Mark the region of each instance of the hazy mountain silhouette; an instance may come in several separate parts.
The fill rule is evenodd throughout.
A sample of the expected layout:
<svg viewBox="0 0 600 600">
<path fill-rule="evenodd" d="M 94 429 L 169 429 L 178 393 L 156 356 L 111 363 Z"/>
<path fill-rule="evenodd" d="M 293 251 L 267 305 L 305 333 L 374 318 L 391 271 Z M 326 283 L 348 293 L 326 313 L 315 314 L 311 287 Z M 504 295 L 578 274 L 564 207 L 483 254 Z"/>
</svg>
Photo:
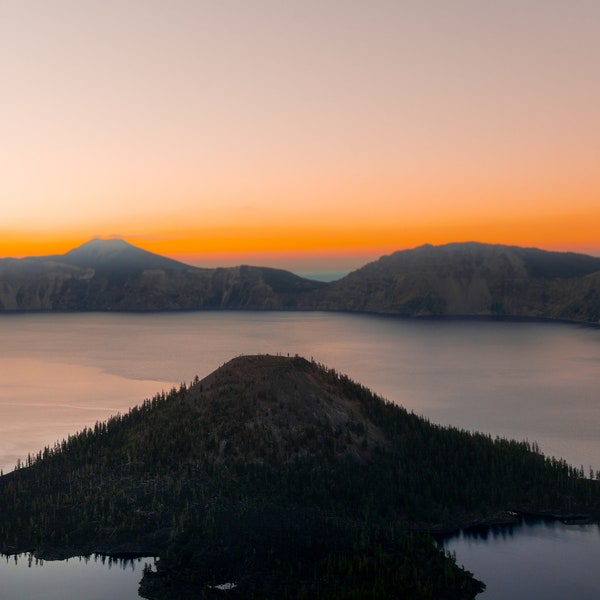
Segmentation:
<svg viewBox="0 0 600 600">
<path fill-rule="evenodd" d="M 189 265 L 141 249 L 121 239 L 93 239 L 70 251 L 63 255 L 54 257 L 55 260 L 85 268 L 112 270 L 144 270 L 148 269 L 157 270 L 177 270 L 188 269 Z"/>
</svg>

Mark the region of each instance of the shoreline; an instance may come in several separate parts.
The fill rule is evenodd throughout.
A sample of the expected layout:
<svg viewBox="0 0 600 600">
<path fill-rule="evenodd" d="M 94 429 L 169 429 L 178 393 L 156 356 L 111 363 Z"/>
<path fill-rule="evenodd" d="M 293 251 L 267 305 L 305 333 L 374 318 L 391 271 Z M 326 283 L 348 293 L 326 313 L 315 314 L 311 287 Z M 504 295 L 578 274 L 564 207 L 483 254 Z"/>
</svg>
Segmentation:
<svg viewBox="0 0 600 600">
<path fill-rule="evenodd" d="M 4 315 L 41 315 L 54 314 L 58 315 L 73 314 L 113 314 L 134 315 L 157 314 L 192 313 L 218 313 L 222 312 L 239 313 L 321 313 L 372 316 L 412 321 L 446 321 L 528 323 L 577 325 L 600 330 L 600 322 L 581 320 L 557 318 L 542 316 L 516 315 L 472 314 L 422 315 L 391 312 L 384 312 L 340 309 L 312 308 L 299 308 L 295 309 L 285 308 L 229 308 L 201 307 L 199 308 L 129 309 L 13 309 L 0 308 L 0 317 Z"/>
<path fill-rule="evenodd" d="M 403 529 L 407 534 L 418 534 L 429 535 L 438 540 L 449 538 L 464 532 L 527 524 L 526 519 L 538 521 L 559 521 L 565 524 L 600 525 L 600 516 L 589 513 L 523 509 L 524 510 L 504 510 L 483 518 L 468 517 L 428 526 L 410 525 Z M 29 553 L 39 559 L 47 561 L 60 561 L 76 557 L 97 555 L 126 560 L 151 556 L 158 557 L 167 549 L 170 530 L 164 529 L 147 534 L 153 541 L 146 544 L 140 540 L 128 543 L 115 541 L 114 545 L 108 543 L 63 545 L 42 543 L 36 547 L 28 546 L 21 547 L 9 546 L 0 546 L 0 555 L 11 556 Z"/>
</svg>

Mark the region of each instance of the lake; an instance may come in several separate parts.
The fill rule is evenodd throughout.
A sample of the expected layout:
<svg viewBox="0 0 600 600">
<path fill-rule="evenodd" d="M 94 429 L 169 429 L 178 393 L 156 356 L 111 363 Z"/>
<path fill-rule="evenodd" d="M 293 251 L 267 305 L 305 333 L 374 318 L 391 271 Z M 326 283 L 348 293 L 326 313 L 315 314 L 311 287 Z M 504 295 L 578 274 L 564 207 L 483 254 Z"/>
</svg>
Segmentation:
<svg viewBox="0 0 600 600">
<path fill-rule="evenodd" d="M 573 465 L 600 470 L 600 395 L 597 384 L 600 371 L 600 329 L 559 323 L 504 322 L 469 320 L 411 320 L 379 316 L 330 313 L 194 312 L 186 313 L 115 314 L 107 313 L 37 314 L 0 314 L 0 468 L 10 471 L 18 459 L 117 412 L 122 412 L 156 393 L 203 376 L 238 354 L 259 353 L 300 354 L 343 372 L 383 396 L 435 422 L 512 438 L 536 440 L 545 454 L 563 457 Z M 600 559 L 600 537 L 596 536 L 594 548 Z"/>
<path fill-rule="evenodd" d="M 485 600 L 527 600 L 539 598 L 546 600 L 563 600 L 572 598 L 579 600 L 597 600 L 600 596 L 600 575 L 597 570 L 600 556 L 600 531 L 597 525 L 580 525 L 549 521 L 534 520 L 510 527 L 496 527 L 478 533 L 463 532 L 444 541 L 445 548 L 456 554 L 457 562 L 486 583 L 486 590 L 478 598 Z"/>
</svg>

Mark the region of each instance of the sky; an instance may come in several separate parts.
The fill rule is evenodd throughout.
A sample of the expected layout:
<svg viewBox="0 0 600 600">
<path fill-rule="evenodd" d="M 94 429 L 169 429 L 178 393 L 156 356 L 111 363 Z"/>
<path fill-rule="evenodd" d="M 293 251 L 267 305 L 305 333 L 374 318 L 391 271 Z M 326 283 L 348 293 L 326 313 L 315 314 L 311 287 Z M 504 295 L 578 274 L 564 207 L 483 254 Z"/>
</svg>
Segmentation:
<svg viewBox="0 0 600 600">
<path fill-rule="evenodd" d="M 390 0 L 195 0 L 0 0 L 0 257 L 62 253 L 94 237 L 120 237 L 146 249 L 197 265 L 263 264 L 302 272 L 348 271 L 389 252 L 421 245 L 471 240 L 600 254 L 600 3 L 596 0 Z"/>
</svg>

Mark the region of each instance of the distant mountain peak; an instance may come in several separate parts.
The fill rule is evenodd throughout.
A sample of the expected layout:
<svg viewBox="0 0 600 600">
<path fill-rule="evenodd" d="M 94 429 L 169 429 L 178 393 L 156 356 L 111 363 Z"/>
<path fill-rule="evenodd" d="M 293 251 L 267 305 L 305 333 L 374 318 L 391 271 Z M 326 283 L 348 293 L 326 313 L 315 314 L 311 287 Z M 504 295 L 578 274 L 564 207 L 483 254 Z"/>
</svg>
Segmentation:
<svg viewBox="0 0 600 600">
<path fill-rule="evenodd" d="M 121 252 L 127 249 L 140 249 L 125 240 L 118 238 L 102 239 L 104 238 L 94 238 L 67 252 L 65 256 L 72 256 L 85 253 L 98 256 L 106 256 L 115 253 Z"/>
<path fill-rule="evenodd" d="M 142 249 L 120 238 L 103 239 L 99 238 L 93 238 L 63 255 L 60 259 L 64 262 L 86 268 L 133 269 L 179 269 L 188 269 L 188 265 Z"/>
<path fill-rule="evenodd" d="M 133 245 L 125 240 L 120 238 L 93 238 L 88 241 L 82 244 L 79 248 L 87 247 L 108 248 L 116 248 L 133 247 Z"/>
</svg>

